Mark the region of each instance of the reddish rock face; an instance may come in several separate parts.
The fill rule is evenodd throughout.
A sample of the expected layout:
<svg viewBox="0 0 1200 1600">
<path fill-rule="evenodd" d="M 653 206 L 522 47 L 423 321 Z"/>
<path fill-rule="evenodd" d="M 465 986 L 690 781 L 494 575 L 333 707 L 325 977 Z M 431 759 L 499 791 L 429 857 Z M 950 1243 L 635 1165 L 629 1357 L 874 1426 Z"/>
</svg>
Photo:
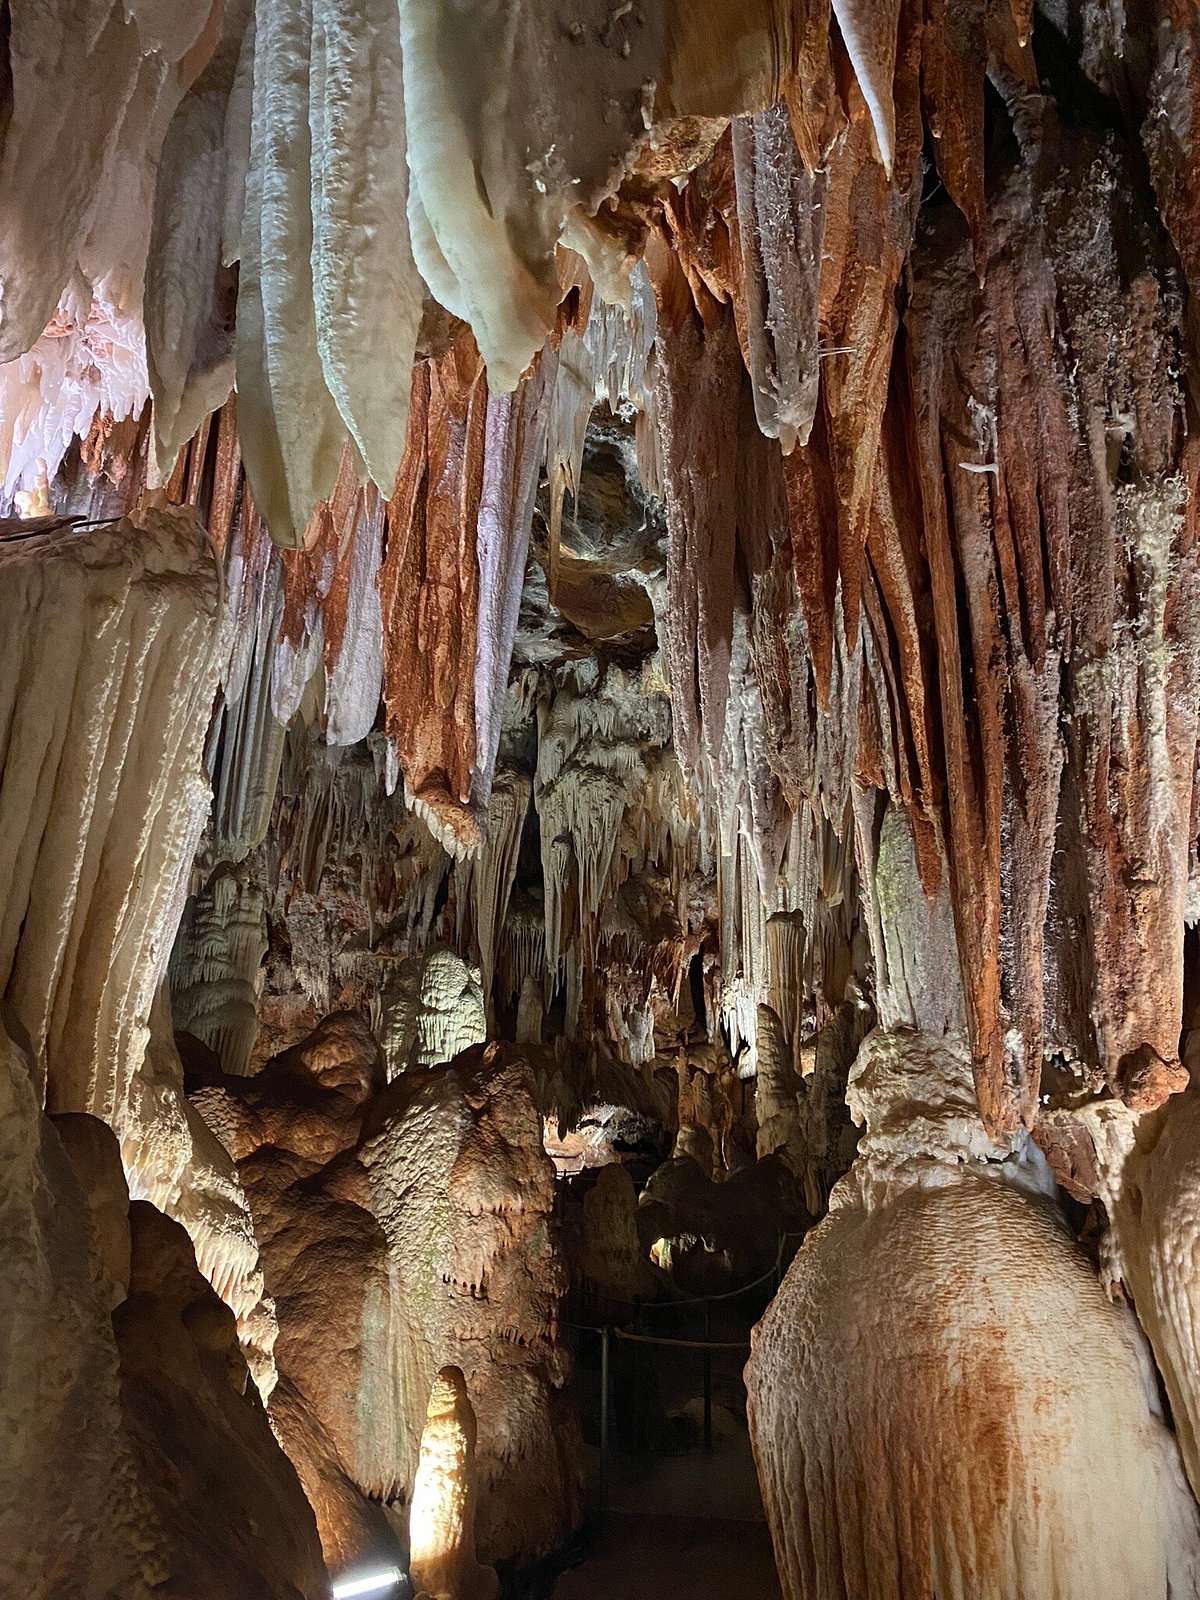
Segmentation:
<svg viewBox="0 0 1200 1600">
<path fill-rule="evenodd" d="M 453 1359 L 463 1370 L 478 1420 L 479 1544 L 484 1560 L 545 1553 L 565 1539 L 579 1511 L 574 1421 L 565 1397 L 566 1358 L 556 1340 L 563 1278 L 552 1233 L 553 1168 L 542 1147 L 529 1070 L 520 1057 L 499 1047 L 469 1052 L 452 1066 L 404 1073 L 384 1090 L 379 1047 L 357 1016 L 329 1017 L 309 1038 L 249 1080 L 225 1079 L 195 1091 L 194 1102 L 233 1154 L 250 1204 L 280 1328 L 275 1354 L 281 1380 L 271 1400 L 271 1415 L 315 1507 L 327 1558 L 336 1571 L 397 1550 L 384 1509 L 401 1518 L 411 1490 L 426 1408 L 438 1368 Z"/>
<path fill-rule="evenodd" d="M 612 1171 L 577 1205 L 581 1277 L 618 1294 L 663 1287 L 645 1256 L 712 1288 L 765 1266 L 781 1224 L 834 1208 L 760 1339 L 761 1461 L 794 1592 L 838 1587 L 812 1552 L 834 1514 L 815 1492 L 802 1530 L 790 1422 L 819 1450 L 854 1411 L 838 1449 L 840 1542 L 918 1593 L 985 1582 L 955 1560 L 976 1537 L 1003 1588 L 1012 1552 L 1046 1590 L 1153 1589 L 1153 1571 L 1194 1589 L 1190 1528 L 1133 1378 L 1140 1348 L 1100 1306 L 1046 1209 L 1004 1181 L 1027 1135 L 1044 1151 L 1153 1335 L 1194 1475 L 1189 1129 L 1180 1029 L 1196 1022 L 1200 872 L 1200 21 L 1188 0 L 560 0 L 22 1 L 0 25 L 0 992 L 36 1070 L 0 1143 L 10 1205 L 15 1454 L 53 1460 L 0 1514 L 33 1527 L 10 1586 L 137 1595 L 120 1503 L 146 1522 L 146 1582 L 169 1594 L 206 1502 L 239 1580 L 257 1581 L 255 1473 L 272 1519 L 292 1495 L 236 1377 L 226 1318 L 189 1278 L 184 1247 L 141 1201 L 182 1222 L 267 1395 L 336 1569 L 397 1554 L 431 1395 L 457 1457 L 477 1416 L 478 1538 L 484 1560 L 545 1553 L 575 1524 L 579 1484 L 557 1320 L 562 1285 L 544 1128 L 564 1174 L 619 1152 L 649 1184 Z M 882 1040 L 925 1040 L 954 1078 L 950 1121 L 915 1096 L 865 1139 L 854 1206 L 840 1187 L 856 1138 L 845 1099 Z M 101 1115 L 118 1136 L 134 1210 L 92 1125 L 61 1123 L 92 1211 L 96 1262 L 80 1245 L 42 1112 Z M 1126 1552 L 1081 1536 L 1066 1482 L 1106 1525 L 1123 1501 L 1151 1506 Z M 1081 1361 L 1050 1397 L 1036 1385 L 1054 1317 L 1080 1327 Z M 185 1102 L 164 974 L 182 1027 L 215 1052 Z M 955 1548 L 940 1543 L 934 1453 L 969 1440 L 948 1504 Z M 875 1465 L 898 1439 L 906 1476 L 889 1545 Z M 94 1570 L 41 1525 L 56 1501 L 96 1537 Z M 279 1556 L 280 1586 L 309 1583 L 309 1524 Z M 1101 1450 L 1097 1372 L 1111 1379 L 1117 1447 Z M 47 1329 L 62 1392 L 23 1364 Z M 920 1373 L 908 1390 L 874 1359 L 877 1342 Z M 1038 1567 L 1048 1540 L 1070 1553 L 1066 1575 Z M 229 1493 L 216 1482 L 216 1440 L 230 1441 Z M 196 1570 L 215 1594 L 230 1576 L 205 1555 Z M 150 1412 L 180 1439 L 176 1472 Z"/>
<path fill-rule="evenodd" d="M 247 1194 L 262 1257 L 264 1276 L 281 1328 L 275 1351 L 279 1380 L 270 1402 L 271 1418 L 315 1511 L 327 1562 L 335 1573 L 372 1558 L 393 1562 L 401 1547 L 381 1505 L 395 1496 L 386 1365 L 391 1355 L 386 1239 L 370 1211 L 367 1178 L 355 1155 L 366 1107 L 383 1086 L 382 1057 L 359 1017 L 337 1013 L 250 1079 L 221 1078 L 193 1092 L 193 1102 L 230 1151 Z"/>
</svg>

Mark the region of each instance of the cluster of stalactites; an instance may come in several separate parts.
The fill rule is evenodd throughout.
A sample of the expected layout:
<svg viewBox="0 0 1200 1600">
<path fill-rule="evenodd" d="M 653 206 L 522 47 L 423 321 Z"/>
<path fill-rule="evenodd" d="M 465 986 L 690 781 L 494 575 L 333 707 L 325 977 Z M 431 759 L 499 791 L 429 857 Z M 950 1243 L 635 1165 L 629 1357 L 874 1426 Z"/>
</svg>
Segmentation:
<svg viewBox="0 0 1200 1600">
<path fill-rule="evenodd" d="M 40 457 L 52 477 L 67 443 L 101 411 L 133 415 L 152 391 L 159 464 L 163 471 L 237 377 L 251 481 L 277 540 L 295 544 L 336 479 L 343 442 L 352 441 L 358 468 L 389 494 L 403 452 L 410 372 L 425 298 L 472 326 L 496 393 L 512 391 L 553 328 L 561 289 L 554 255 L 561 242 L 585 253 L 609 298 L 627 299 L 638 234 L 645 230 L 607 204 L 634 167 L 666 175 L 705 148 L 692 123 L 769 104 L 796 61 L 790 5 L 758 0 L 748 17 L 725 0 L 714 15 L 682 26 L 660 2 L 613 13 L 606 0 L 583 0 L 571 28 L 547 28 L 539 6 L 475 4 L 449 18 L 436 0 L 228 0 L 207 10 L 184 3 L 124 6 L 109 0 L 64 0 L 16 10 L 6 39 L 10 98 L 0 155 L 0 361 L 0 427 L 8 430 L 7 490 L 35 478 Z M 480 62 L 508 63 L 490 79 Z"/>
</svg>

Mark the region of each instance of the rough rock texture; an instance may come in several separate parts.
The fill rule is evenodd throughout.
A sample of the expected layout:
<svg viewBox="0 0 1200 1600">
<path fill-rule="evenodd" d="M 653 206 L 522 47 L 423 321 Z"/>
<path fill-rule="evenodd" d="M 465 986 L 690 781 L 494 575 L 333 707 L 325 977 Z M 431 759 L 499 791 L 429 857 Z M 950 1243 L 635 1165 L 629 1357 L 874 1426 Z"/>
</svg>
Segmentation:
<svg viewBox="0 0 1200 1600">
<path fill-rule="evenodd" d="M 120 1240 L 121 1221 L 128 1232 L 128 1206 L 103 1218 L 103 1248 L 93 1255 L 88 1235 L 84 1194 L 51 1123 L 42 1115 L 31 1062 L 13 1036 L 18 1030 L 10 1015 L 0 1039 L 0 1092 L 3 1096 L 3 1171 L 0 1340 L 2 1344 L 5 1448 L 0 1466 L 0 1571 L 9 1592 L 43 1596 L 99 1597 L 135 1580 L 130 1535 L 136 1511 L 132 1504 L 133 1467 L 120 1419 L 117 1359 L 108 1313 L 128 1292 L 128 1239 Z M 64 1541 L 63 1528 L 78 1530 L 78 1536 Z"/>
<path fill-rule="evenodd" d="M 1129 1296 L 1151 1344 L 1166 1389 L 1189 1478 L 1194 1488 L 1200 1481 L 1200 1353 L 1196 1340 L 1197 1294 L 1195 1265 L 1197 1260 L 1196 1192 L 1200 1175 L 1196 1157 L 1200 1096 L 1192 1088 L 1141 1119 L 1115 1102 L 1089 1108 L 1080 1117 L 1091 1136 L 1100 1191 L 1107 1207 L 1109 1229 L 1104 1256 L 1105 1273 Z"/>
<path fill-rule="evenodd" d="M 280 1324 L 274 1355 L 280 1379 L 269 1400 L 272 1419 L 314 1509 L 326 1558 L 335 1573 L 376 1557 L 391 1562 L 400 1550 L 383 1508 L 395 1495 L 395 1334 L 389 1310 L 385 1235 L 372 1215 L 366 1176 L 354 1155 L 365 1107 L 384 1082 L 379 1049 L 357 1017 L 335 1013 L 304 1041 L 251 1078 L 221 1078 L 193 1091 L 192 1101 L 233 1159 L 248 1200 L 261 1252 L 263 1272 Z"/>
<path fill-rule="evenodd" d="M 1185 1082 L 1179 1046 L 1196 956 L 1200 621 L 1197 412 L 1200 32 L 1185 0 L 710 0 L 510 0 L 234 0 L 197 10 L 170 0 L 12 0 L 0 24 L 0 988 L 30 1032 L 53 1110 L 98 1110 L 118 1130 L 133 1192 L 182 1220 L 267 1393 L 276 1328 L 255 1231 L 286 1309 L 274 1406 L 339 1564 L 393 1541 L 436 1371 L 459 1365 L 479 1414 L 480 1536 L 492 1551 L 546 1549 L 573 1517 L 553 1319 L 544 1143 L 565 1175 L 630 1146 L 638 1171 L 675 1150 L 648 1188 L 639 1250 L 620 1177 L 578 1196 L 579 1279 L 635 1293 L 647 1252 L 701 1282 L 751 1271 L 783 1221 L 823 1215 L 852 1157 L 846 1078 L 865 1030 L 924 1035 L 974 1071 L 948 1122 L 913 1099 L 856 1168 L 872 1227 L 894 1224 L 913 1161 L 1005 1211 L 1071 1321 L 1094 1324 L 1034 1203 L 946 1163 L 1037 1141 L 1077 1201 L 1103 1198 L 1188 1438 L 1186 1161 L 1152 1113 Z M 504 1114 L 456 1051 L 516 1039 L 529 1069 Z M 184 1099 L 165 1003 L 150 1017 L 172 940 L 173 1018 L 223 1155 Z M 503 1522 L 502 1459 L 542 1521 L 515 1532 Z M 149 502 L 189 506 L 211 541 L 210 557 Z"/>
<path fill-rule="evenodd" d="M 447 1063 L 471 1046 L 485 1042 L 487 1029 L 480 973 L 447 948 L 434 946 L 422 956 L 403 963 L 380 996 L 380 1032 L 389 1080 L 402 1071 L 427 1068 Z"/>
<path fill-rule="evenodd" d="M 1193 1593 L 1200 1578 L 1200 1525 L 1174 1440 L 1163 1424 L 1145 1343 L 1129 1311 L 1111 1305 L 1044 1188 L 1043 1168 L 1020 1142 L 988 1137 L 975 1108 L 965 1050 L 912 1035 L 874 1035 L 861 1051 L 851 1079 L 851 1104 L 867 1126 L 857 1162 L 834 1194 L 830 1216 L 806 1241 L 755 1336 L 747 1376 L 752 1434 L 783 1587 L 790 1600 L 822 1596 L 942 1595 L 1165 1596 Z M 1072 1329 L 1071 1361 L 1065 1368 L 1052 1354 L 1064 1326 Z M 1145 1508 L 1131 1524 L 1126 1508 Z"/>
<path fill-rule="evenodd" d="M 63 530 L 0 543 L 0 816 L 0 875 L 6 891 L 0 913 L 0 988 L 31 1037 L 51 1111 L 87 1111 L 120 1126 L 146 1048 L 151 1004 L 166 965 L 209 796 L 200 757 L 221 662 L 217 572 L 194 516 L 174 509 L 82 533 Z"/>
<path fill-rule="evenodd" d="M 558 1340 L 559 1303 L 565 1284 L 552 1229 L 553 1169 L 541 1146 L 541 1125 L 528 1066 L 513 1048 L 491 1045 L 473 1048 L 448 1067 L 401 1074 L 371 1109 L 359 1158 L 369 1177 L 372 1209 L 386 1235 L 397 1355 L 396 1482 L 408 1486 L 416 1467 L 425 1407 L 439 1368 L 450 1363 L 461 1367 L 478 1421 L 477 1465 L 479 1475 L 478 1542 L 483 1561 L 546 1553 L 560 1544 L 579 1518 L 578 1441 L 564 1388 L 569 1362 Z"/>
<path fill-rule="evenodd" d="M 118 1133 L 132 1193 L 157 1205 L 188 1227 L 204 1272 L 237 1314 L 257 1380 L 269 1389 L 271 1324 L 245 1204 L 222 1152 L 185 1106 L 180 1065 L 173 1055 L 169 1009 L 151 1022 L 210 795 L 201 753 L 228 641 L 219 606 L 220 578 L 202 531 L 190 512 L 171 510 L 78 533 L 64 529 L 0 544 L 0 601 L 6 686 L 0 718 L 0 862 L 7 890 L 0 909 L 0 968 L 5 996 L 31 1038 L 50 1112 L 88 1112 L 104 1118 Z"/>
<path fill-rule="evenodd" d="M 57 1600 L 162 1597 L 266 1595 L 275 1600 L 320 1600 L 328 1590 L 312 1515 L 292 1467 L 274 1438 L 240 1352 L 235 1319 L 201 1276 L 186 1232 L 145 1201 L 129 1202 L 117 1139 L 102 1122 L 77 1112 L 49 1120 L 38 1109 L 31 1057 L 14 1039 L 16 1023 L 3 1037 L 0 1083 L 4 1093 L 6 1242 L 3 1407 L 8 1437 L 0 1476 L 1 1580 L 6 1591 Z"/>
<path fill-rule="evenodd" d="M 440 1366 L 461 1366 L 479 1422 L 479 1541 L 484 1560 L 545 1553 L 560 1544 L 578 1517 L 576 1441 L 565 1397 L 566 1357 L 556 1341 L 562 1274 L 551 1231 L 552 1167 L 543 1152 L 527 1066 L 497 1047 L 470 1052 L 453 1066 L 403 1072 L 386 1090 L 380 1049 L 357 1017 L 339 1014 L 248 1081 L 224 1077 L 194 1091 L 193 1102 L 230 1151 L 248 1198 L 279 1323 L 271 1414 L 316 1511 L 326 1557 L 335 1569 L 398 1551 L 385 1510 L 401 1511 L 411 1495 L 428 1400 Z"/>
</svg>

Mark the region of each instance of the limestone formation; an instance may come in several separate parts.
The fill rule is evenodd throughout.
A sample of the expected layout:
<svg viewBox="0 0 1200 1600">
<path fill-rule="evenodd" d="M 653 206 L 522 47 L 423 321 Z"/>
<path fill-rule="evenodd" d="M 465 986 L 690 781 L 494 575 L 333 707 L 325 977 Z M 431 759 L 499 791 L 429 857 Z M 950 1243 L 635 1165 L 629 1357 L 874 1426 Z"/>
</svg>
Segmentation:
<svg viewBox="0 0 1200 1600">
<path fill-rule="evenodd" d="M 440 1369 L 431 1390 L 410 1508 L 410 1568 L 416 1600 L 495 1600 L 500 1588 L 494 1570 L 479 1565 L 475 1558 L 475 1461 L 476 1421 L 461 1370 L 449 1365 Z"/>
<path fill-rule="evenodd" d="M 893 1032 L 868 1039 L 851 1074 L 851 1105 L 866 1127 L 855 1166 L 834 1192 L 830 1216 L 807 1239 L 755 1336 L 747 1377 L 752 1435 L 784 1593 L 789 1597 L 949 1594 L 1134 1597 L 1191 1594 L 1200 1580 L 1200 1526 L 1175 1441 L 1163 1421 L 1145 1341 L 1127 1308 L 1111 1305 L 1057 1209 L 1041 1158 L 1018 1137 L 997 1141 L 986 1133 L 974 1103 L 968 1059 L 962 1045 Z M 1053 1354 L 1065 1327 L 1072 1328 L 1071 1361 L 1059 1364 Z M 1122 1509 L 1135 1503 L 1148 1508 L 1131 1527 Z"/>
<path fill-rule="evenodd" d="M 359 1157 L 369 1179 L 371 1208 L 386 1236 L 399 1391 L 394 1412 L 396 1482 L 412 1484 L 426 1406 L 439 1368 L 450 1363 L 461 1368 L 479 1425 L 476 1459 L 479 1478 L 478 1543 L 482 1561 L 546 1553 L 562 1542 L 579 1517 L 577 1439 L 564 1388 L 570 1364 L 557 1335 L 564 1278 L 552 1231 L 553 1169 L 543 1149 L 529 1066 L 512 1047 L 489 1045 L 471 1049 L 449 1066 L 399 1075 L 371 1109 Z"/>
<path fill-rule="evenodd" d="M 475 1457 L 477 1529 L 461 1496 L 438 1538 L 457 1553 L 429 1589 L 489 1587 L 485 1564 L 550 1558 L 576 1527 L 596 1372 L 568 1359 L 563 1293 L 633 1316 L 632 1302 L 755 1287 L 720 1304 L 735 1344 L 780 1255 L 817 1224 L 758 1338 L 750 1373 L 764 1487 L 789 1596 L 1195 1595 L 1196 1395 L 1191 1058 L 1200 1027 L 1200 20 L 1185 0 L 12 0 L 0 9 L 0 985 L 14 1098 L 3 1136 L 13 1461 L 0 1507 L 3 1589 L 79 1600 L 307 1591 L 315 1546 L 260 1409 L 294 1464 L 334 1577 L 398 1566 L 438 1450 Z M 1171 1406 L 1160 1419 L 1139 1318 Z"/>
<path fill-rule="evenodd" d="M 217 1076 L 192 1094 L 193 1105 L 222 1142 L 244 1187 L 261 1253 L 263 1275 L 279 1321 L 274 1356 L 280 1380 L 270 1396 L 270 1414 L 313 1507 L 327 1562 L 336 1573 L 372 1559 L 393 1563 L 400 1549 L 383 1508 L 396 1496 L 394 1364 L 399 1334 L 390 1313 L 385 1236 L 371 1213 L 367 1178 L 355 1155 L 365 1108 L 384 1083 L 380 1050 L 360 1021 L 351 1015 L 333 1015 L 302 1043 L 249 1078 Z"/>
<path fill-rule="evenodd" d="M 382 1507 L 402 1510 L 411 1496 L 428 1401 L 440 1366 L 460 1366 L 479 1420 L 479 1545 L 485 1560 L 546 1553 L 562 1541 L 577 1517 L 577 1448 L 563 1388 L 569 1367 L 556 1338 L 563 1276 L 551 1231 L 553 1169 L 543 1152 L 527 1066 L 496 1047 L 469 1052 L 454 1065 L 405 1071 L 385 1089 L 382 1053 L 358 1018 L 341 1014 L 248 1080 L 223 1077 L 193 1092 L 193 1102 L 232 1155 L 248 1198 L 279 1323 L 272 1414 L 316 1511 L 326 1557 L 335 1569 L 398 1552 Z"/>
<path fill-rule="evenodd" d="M 1 1265 L 5 1306 L 3 1404 L 8 1439 L 0 1474 L 0 1516 L 5 1534 L 0 1566 L 4 1590 L 55 1600 L 106 1600 L 115 1593 L 128 1597 L 261 1594 L 279 1600 L 323 1600 L 328 1587 L 312 1517 L 294 1470 L 273 1436 L 239 1346 L 235 1318 L 201 1276 L 186 1231 L 145 1201 L 129 1201 L 117 1138 L 101 1121 L 76 1112 L 48 1120 L 38 1108 L 31 1055 L 14 1038 L 18 1025 L 10 1018 L 0 1075 L 4 1095 L 6 1239 L 12 1246 Z"/>
<path fill-rule="evenodd" d="M 1092 1149 L 1097 1183 L 1106 1204 L 1109 1228 L 1104 1255 L 1105 1272 L 1116 1290 L 1131 1300 L 1152 1347 L 1167 1393 L 1186 1468 L 1193 1488 L 1200 1482 L 1200 1352 L 1195 1335 L 1197 1295 L 1194 1266 L 1197 1248 L 1195 1221 L 1197 1094 L 1194 1087 L 1141 1118 L 1112 1102 L 1087 1109 L 1081 1116 Z"/>
<path fill-rule="evenodd" d="M 218 605 L 219 574 L 194 516 L 169 509 L 78 534 L 64 528 L 0 544 L 0 652 L 3 656 L 0 767 L 0 878 L 6 889 L 0 915 L 0 987 L 30 1036 L 51 1111 L 87 1111 L 120 1126 L 147 1047 L 151 1004 L 166 964 L 210 795 L 201 758 L 224 647 Z"/>
<path fill-rule="evenodd" d="M 445 1064 L 470 1047 L 485 1042 L 487 1026 L 479 971 L 467 965 L 453 950 L 433 946 L 420 959 L 413 958 L 399 967 L 380 997 L 381 1031 L 389 1079 L 401 1072 Z"/>
</svg>

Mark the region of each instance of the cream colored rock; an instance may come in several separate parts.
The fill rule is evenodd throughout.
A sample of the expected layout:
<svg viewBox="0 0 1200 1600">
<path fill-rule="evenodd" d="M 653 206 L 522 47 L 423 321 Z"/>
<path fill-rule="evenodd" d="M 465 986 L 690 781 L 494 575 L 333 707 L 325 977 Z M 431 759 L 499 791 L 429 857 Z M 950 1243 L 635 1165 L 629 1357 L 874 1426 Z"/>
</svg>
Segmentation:
<svg viewBox="0 0 1200 1600">
<path fill-rule="evenodd" d="M 79 1113 L 54 1123 L 38 1109 L 30 1052 L 14 1041 L 16 1023 L 0 1036 L 0 1405 L 6 1444 L 0 1455 L 0 1593 L 38 1600 L 186 1600 L 201 1593 L 209 1600 L 325 1600 L 329 1590 L 312 1515 L 294 1471 L 275 1440 L 239 1349 L 235 1318 L 200 1275 L 187 1233 L 148 1203 L 129 1200 L 117 1139 L 102 1122 Z"/>
<path fill-rule="evenodd" d="M 117 1359 L 109 1316 L 120 1271 L 109 1214 L 103 1226 L 109 1246 L 103 1268 L 91 1249 L 84 1192 L 50 1122 L 41 1115 L 30 1056 L 11 1036 L 18 1031 L 9 1014 L 0 1026 L 0 1407 L 5 1445 L 0 1452 L 0 1593 L 40 1600 L 97 1600 L 116 1592 L 140 1598 L 129 1542 L 133 1469 L 121 1428 Z M 127 1220 L 124 1271 L 128 1281 Z M 63 1529 L 77 1530 L 75 1538 L 63 1538 Z"/>
<path fill-rule="evenodd" d="M 495 1600 L 500 1587 L 494 1569 L 479 1565 L 475 1557 L 475 1462 L 476 1420 L 461 1369 L 448 1365 L 440 1370 L 431 1390 L 410 1508 L 410 1570 L 416 1600 Z"/>
<path fill-rule="evenodd" d="M 472 1046 L 483 1043 L 487 1034 L 486 1010 L 479 970 L 448 948 L 437 946 L 403 963 L 381 997 L 381 1033 L 389 1080 L 404 1071 L 442 1065 Z"/>
<path fill-rule="evenodd" d="M 1106 1267 L 1111 1277 L 1121 1282 L 1150 1341 L 1165 1384 L 1186 1468 L 1194 1491 L 1200 1486 L 1200 1127 L 1200 1093 L 1194 1087 L 1141 1118 L 1117 1101 L 1102 1102 L 1084 1109 L 1079 1116 L 1093 1138 L 1103 1197 L 1109 1214 Z"/>
<path fill-rule="evenodd" d="M 173 1039 L 171 1009 L 164 985 L 156 999 L 151 1018 L 151 1039 L 142 1065 L 130 1088 L 128 1102 L 119 1124 L 122 1157 L 132 1198 L 147 1200 L 185 1228 L 191 1239 L 198 1267 L 236 1318 L 244 1355 L 264 1401 L 268 1400 L 277 1378 L 273 1354 L 278 1329 L 274 1306 L 266 1293 L 258 1243 L 247 1199 L 230 1155 L 184 1094 L 183 1068 Z"/>
<path fill-rule="evenodd" d="M 557 1337 L 565 1276 L 553 1232 L 554 1170 L 542 1147 L 542 1127 L 529 1066 L 520 1050 L 493 1044 L 469 1050 L 448 1066 L 398 1076 L 372 1108 L 358 1156 L 370 1179 L 371 1209 L 386 1234 L 396 1358 L 396 1482 L 412 1484 L 428 1399 L 441 1367 L 460 1366 L 478 1419 L 479 1547 L 483 1561 L 549 1553 L 565 1540 L 579 1517 L 578 1429 L 565 1390 L 570 1362 Z"/>
<path fill-rule="evenodd" d="M 429 1398 L 440 1368 L 461 1367 L 478 1417 L 479 1539 L 485 1560 L 545 1554 L 562 1543 L 578 1517 L 578 1437 L 564 1388 L 569 1364 L 556 1336 L 564 1276 L 552 1233 L 553 1169 L 543 1150 L 530 1070 L 513 1047 L 475 1048 L 451 1065 L 401 1073 L 384 1089 L 381 1051 L 361 1018 L 340 1013 L 251 1079 L 224 1078 L 195 1092 L 195 1103 L 234 1159 L 254 1217 L 267 1285 L 279 1312 L 278 1384 L 270 1411 L 315 1508 L 327 1559 L 336 1571 L 397 1554 L 385 1517 L 402 1515 L 411 1495 Z"/>
<path fill-rule="evenodd" d="M 1048 1194 L 1035 1152 L 987 1138 L 975 1110 L 968 1054 L 953 1043 L 910 1034 L 874 1035 L 864 1045 L 851 1076 L 851 1106 L 867 1125 L 855 1166 L 834 1192 L 830 1217 L 808 1237 L 755 1336 L 747 1370 L 752 1438 L 786 1600 L 943 1600 L 966 1595 L 985 1600 L 1037 1595 L 1040 1600 L 1157 1600 L 1200 1594 L 1200 1525 L 1175 1443 L 1160 1415 L 1148 1349 L 1130 1313 L 1111 1305 Z"/>
<path fill-rule="evenodd" d="M 151 1004 L 167 960 L 210 793 L 201 758 L 221 662 L 217 573 L 194 514 L 173 509 L 81 533 L 63 530 L 0 544 L 0 923 L 0 989 L 29 1033 L 51 1111 L 85 1111 L 118 1123 L 147 1046 Z"/>
<path fill-rule="evenodd" d="M 257 1006 L 261 984 L 261 965 L 268 949 L 263 889 L 245 870 L 226 863 L 215 869 L 207 882 L 188 901 L 171 956 L 170 974 L 174 1022 L 177 1031 L 190 1033 L 217 1052 L 225 1071 L 234 1075 L 247 1073 L 258 1029 Z"/>
</svg>

